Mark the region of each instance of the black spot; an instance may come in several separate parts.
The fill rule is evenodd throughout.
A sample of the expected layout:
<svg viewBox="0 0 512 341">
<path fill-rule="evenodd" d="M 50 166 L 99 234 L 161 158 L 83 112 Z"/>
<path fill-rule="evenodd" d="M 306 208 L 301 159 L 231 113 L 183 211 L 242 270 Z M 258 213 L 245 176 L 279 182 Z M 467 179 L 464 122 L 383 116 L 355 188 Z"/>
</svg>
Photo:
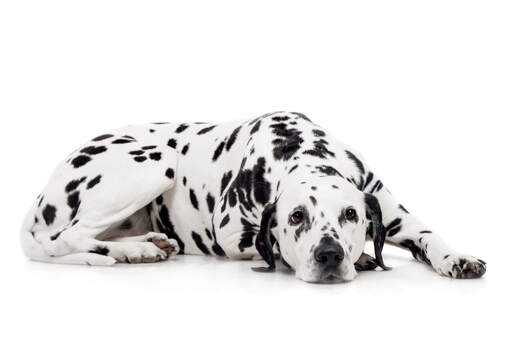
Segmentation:
<svg viewBox="0 0 512 341">
<path fill-rule="evenodd" d="M 182 180 L 183 185 L 186 186 L 187 182 L 187 178 L 184 176 Z"/>
<path fill-rule="evenodd" d="M 89 251 L 89 253 L 93 253 L 102 255 L 106 256 L 107 254 L 108 256 L 109 250 L 107 247 L 103 246 L 96 246 L 94 249 Z"/>
<path fill-rule="evenodd" d="M 50 226 L 54 221 L 56 216 L 56 212 L 57 210 L 54 206 L 47 204 L 43 210 L 42 213 L 43 219 L 44 219 L 47 226 Z"/>
<path fill-rule="evenodd" d="M 99 175 L 89 181 L 86 188 L 89 189 L 90 189 L 97 185 L 101 181 L 102 175 Z"/>
<path fill-rule="evenodd" d="M 313 191 L 317 190 L 317 187 L 315 186 L 311 186 L 311 188 Z"/>
<path fill-rule="evenodd" d="M 156 220 L 158 229 L 162 232 L 166 234 L 170 238 L 176 240 L 180 248 L 179 254 L 184 254 L 185 250 L 185 245 L 179 236 L 175 232 L 173 223 L 171 222 L 168 210 L 166 206 L 162 205 L 159 212 L 159 219 Z"/>
<path fill-rule="evenodd" d="M 124 144 L 134 142 L 134 140 L 119 138 L 121 139 L 117 139 L 113 141 L 112 140 L 112 144 Z"/>
<path fill-rule="evenodd" d="M 425 251 L 420 247 L 415 244 L 413 240 L 407 239 L 399 243 L 400 245 L 401 246 L 410 250 L 414 258 L 420 261 L 422 261 L 429 265 L 431 265 L 431 263 Z"/>
<path fill-rule="evenodd" d="M 409 212 L 404 206 L 400 204 L 399 207 L 399 209 L 408 214 Z"/>
<path fill-rule="evenodd" d="M 212 214 L 214 210 L 215 204 L 215 198 L 209 193 L 208 192 L 206 199 L 207 204 L 209 212 Z"/>
<path fill-rule="evenodd" d="M 64 230 L 60 231 L 50 237 L 51 240 L 53 241 L 57 239 L 61 234 Z"/>
<path fill-rule="evenodd" d="M 135 138 L 129 135 L 124 135 L 121 137 L 133 140 L 135 140 Z"/>
<path fill-rule="evenodd" d="M 252 128 L 250 132 L 251 135 L 257 132 L 258 132 L 259 129 L 261 124 L 261 120 L 258 120 L 254 126 Z"/>
<path fill-rule="evenodd" d="M 274 158 L 277 160 L 288 160 L 300 149 L 301 145 L 304 141 L 301 136 L 302 132 L 294 128 L 288 128 L 285 123 L 271 124 L 270 126 L 272 129 L 272 133 L 279 137 L 272 141 L 274 146 L 273 151 Z"/>
<path fill-rule="evenodd" d="M 154 145 L 150 145 L 146 146 L 143 146 L 142 149 L 145 150 L 149 150 L 154 149 L 157 147 Z"/>
<path fill-rule="evenodd" d="M 291 118 L 287 116 L 274 116 L 272 119 L 272 120 L 280 122 L 289 120 Z"/>
<path fill-rule="evenodd" d="M 224 227 L 225 225 L 229 223 L 230 219 L 229 214 L 226 214 L 222 220 L 219 227 L 220 228 Z"/>
<path fill-rule="evenodd" d="M 255 201 L 263 205 L 267 203 L 270 198 L 271 186 L 269 182 L 265 180 L 264 176 L 265 170 L 265 162 L 266 164 L 265 158 L 261 157 L 257 159 L 257 164 L 253 168 L 253 175 L 254 195 Z"/>
<path fill-rule="evenodd" d="M 230 205 L 233 206 L 237 198 L 239 203 L 248 211 L 252 211 L 255 205 L 252 199 L 252 196 L 260 205 L 265 205 L 270 200 L 271 188 L 270 184 L 264 177 L 266 167 L 265 166 L 265 158 L 261 157 L 257 160 L 257 164 L 251 169 L 246 169 L 242 170 L 245 163 L 245 158 L 242 162 L 242 166 L 236 177 L 226 191 L 227 198 L 229 198 Z M 225 200 L 222 208 L 224 208 L 226 202 Z"/>
<path fill-rule="evenodd" d="M 172 168 L 168 168 L 165 173 L 165 174 L 169 179 L 173 179 L 174 177 L 174 170 Z"/>
<path fill-rule="evenodd" d="M 213 239 L 211 232 L 206 228 L 205 227 L 205 232 L 208 238 L 211 240 Z"/>
<path fill-rule="evenodd" d="M 101 141 L 112 137 L 115 135 L 109 134 L 106 134 L 98 136 L 91 140 L 94 141 Z"/>
<path fill-rule="evenodd" d="M 149 130 L 150 133 L 154 133 L 156 131 L 153 129 L 149 129 Z"/>
<path fill-rule="evenodd" d="M 175 131 L 175 133 L 180 133 L 187 129 L 188 127 L 188 125 L 186 124 L 181 124 L 180 127 L 179 125 Z"/>
<path fill-rule="evenodd" d="M 310 198 L 310 199 L 314 206 L 315 205 L 317 204 L 317 201 L 315 197 L 313 196 L 308 197 Z"/>
<path fill-rule="evenodd" d="M 161 195 L 159 195 L 155 200 L 157 204 L 157 205 L 161 205 L 163 202 L 163 196 Z"/>
<path fill-rule="evenodd" d="M 326 165 L 321 165 L 314 167 L 321 173 L 330 176 L 339 176 L 343 178 L 342 174 L 336 169 L 334 167 Z"/>
<path fill-rule="evenodd" d="M 220 194 L 223 194 L 226 187 L 229 183 L 232 177 L 232 173 L 233 172 L 229 171 L 225 173 L 224 172 L 221 182 Z"/>
<path fill-rule="evenodd" d="M 298 165 L 294 165 L 288 172 L 288 174 L 290 174 L 298 168 Z"/>
<path fill-rule="evenodd" d="M 423 230 L 418 233 L 424 234 L 428 234 L 433 232 L 429 230 Z"/>
<path fill-rule="evenodd" d="M 134 159 L 135 161 L 140 163 L 145 161 L 146 159 L 147 161 L 147 157 L 143 156 L 138 156 L 134 157 Z"/>
<path fill-rule="evenodd" d="M 447 259 L 450 255 L 448 254 L 444 256 L 443 259 Z"/>
<path fill-rule="evenodd" d="M 385 229 L 386 229 L 387 235 L 389 237 L 391 237 L 397 234 L 401 229 L 402 228 L 401 223 L 401 218 L 396 218 L 388 224 Z"/>
<path fill-rule="evenodd" d="M 44 198 L 44 195 L 41 195 L 40 199 L 38 203 L 38 207 L 40 207 Z"/>
<path fill-rule="evenodd" d="M 133 150 L 135 151 L 130 151 L 129 154 L 132 155 L 140 155 L 144 154 L 144 151 L 140 150 Z"/>
<path fill-rule="evenodd" d="M 254 242 L 254 237 L 256 236 L 259 226 L 250 222 L 242 217 L 241 222 L 243 227 L 243 231 L 241 235 L 238 247 L 240 251 L 240 252 L 244 252 L 245 249 L 250 247 L 253 246 Z"/>
<path fill-rule="evenodd" d="M 79 192 L 77 191 L 74 192 L 67 196 L 67 202 L 68 206 L 72 209 L 72 211 L 70 215 L 70 220 L 73 220 L 75 217 L 77 213 L 79 207 L 81 203 L 79 196 Z"/>
<path fill-rule="evenodd" d="M 78 156 L 73 159 L 72 158 L 71 164 L 72 164 L 74 168 L 78 168 L 88 163 L 91 159 L 89 156 L 85 155 L 78 155 Z"/>
<path fill-rule="evenodd" d="M 324 131 L 317 129 L 313 129 L 312 131 L 315 136 L 318 137 L 324 137 L 326 135 Z"/>
<path fill-rule="evenodd" d="M 198 203 L 197 198 L 195 194 L 194 190 L 190 189 L 189 194 L 190 200 L 193 207 L 197 210 L 199 209 L 198 207 Z"/>
<path fill-rule="evenodd" d="M 207 133 L 216 127 L 216 125 L 212 125 L 214 126 L 207 127 L 200 130 L 197 134 L 198 135 L 206 134 Z"/>
<path fill-rule="evenodd" d="M 108 150 L 107 149 L 105 146 L 89 146 L 80 150 L 80 152 L 85 153 L 90 155 L 94 155 L 102 153 Z"/>
<path fill-rule="evenodd" d="M 233 131 L 228 140 L 226 144 L 226 151 L 229 151 L 234 143 L 235 143 L 236 139 L 241 128 L 241 126 L 240 126 L 233 130 Z"/>
<path fill-rule="evenodd" d="M 74 190 L 82 183 L 86 180 L 86 177 L 82 177 L 82 178 L 75 180 L 73 180 L 68 183 L 65 188 L 65 192 L 68 193 Z"/>
<path fill-rule="evenodd" d="M 149 158 L 155 161 L 159 161 L 161 158 L 161 153 L 159 152 L 149 153 Z"/>
<path fill-rule="evenodd" d="M 336 189 L 340 188 L 338 186 L 333 184 L 332 187 L 332 188 Z"/>
<path fill-rule="evenodd" d="M 221 256 L 222 257 L 226 255 L 223 249 L 215 242 L 216 243 L 212 245 L 212 250 L 217 256 Z"/>
<path fill-rule="evenodd" d="M 379 180 L 377 180 L 374 185 L 370 191 L 371 195 L 372 194 L 376 192 L 379 192 L 383 187 L 383 183 Z M 371 172 L 368 174 L 372 174 Z"/>
<path fill-rule="evenodd" d="M 202 238 L 200 235 L 193 231 L 192 230 L 191 236 L 199 250 L 205 254 L 205 255 L 209 255 L 210 253 L 208 249 L 204 243 L 203 244 Z"/>
<path fill-rule="evenodd" d="M 172 138 L 170 140 L 169 138 L 167 145 L 170 147 L 175 149 L 177 145 L 177 143 L 176 139 Z"/>
<path fill-rule="evenodd" d="M 189 143 L 187 144 L 183 147 L 181 153 L 183 154 L 181 155 L 186 155 L 187 152 L 189 148 L 190 143 L 189 145 Z"/>
<path fill-rule="evenodd" d="M 313 141 L 313 149 L 310 149 L 303 152 L 303 154 L 306 154 L 324 159 L 328 156 L 335 157 L 335 154 L 327 148 L 328 143 L 327 141 L 323 139 L 318 139 L 320 140 Z"/>
<path fill-rule="evenodd" d="M 347 150 L 345 152 L 348 158 L 352 160 L 358 169 L 361 174 L 363 174 L 365 173 L 365 169 L 363 164 L 361 160 L 356 157 L 353 153 Z"/>
</svg>

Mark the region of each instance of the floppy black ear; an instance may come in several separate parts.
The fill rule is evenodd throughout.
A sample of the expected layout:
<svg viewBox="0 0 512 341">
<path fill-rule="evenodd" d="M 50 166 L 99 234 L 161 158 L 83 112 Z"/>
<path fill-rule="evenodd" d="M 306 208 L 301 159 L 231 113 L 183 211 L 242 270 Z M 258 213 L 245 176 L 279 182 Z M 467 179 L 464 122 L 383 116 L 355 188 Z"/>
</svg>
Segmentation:
<svg viewBox="0 0 512 341">
<path fill-rule="evenodd" d="M 374 244 L 375 256 L 377 264 L 384 270 L 389 270 L 391 269 L 384 264 L 382 256 L 382 251 L 384 244 L 386 233 L 385 229 L 382 223 L 382 214 L 381 210 L 380 205 L 377 198 L 370 194 L 365 194 L 366 214 L 367 218 L 371 220 L 370 226 L 371 230 L 370 232 L 372 236 Z"/>
<path fill-rule="evenodd" d="M 267 267 L 253 267 L 252 270 L 259 272 L 271 272 L 275 271 L 275 260 L 273 250 L 273 244 L 270 231 L 272 218 L 275 213 L 276 209 L 276 204 L 272 203 L 265 206 L 262 216 L 260 225 L 260 229 L 257 235 L 255 242 L 256 249 L 269 266 Z"/>
</svg>

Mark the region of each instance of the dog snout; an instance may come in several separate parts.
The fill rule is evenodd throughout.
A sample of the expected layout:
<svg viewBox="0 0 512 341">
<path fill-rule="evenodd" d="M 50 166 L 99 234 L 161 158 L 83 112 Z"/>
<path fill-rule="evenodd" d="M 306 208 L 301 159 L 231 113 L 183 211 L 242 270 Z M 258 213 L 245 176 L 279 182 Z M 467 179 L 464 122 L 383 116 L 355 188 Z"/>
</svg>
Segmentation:
<svg viewBox="0 0 512 341">
<path fill-rule="evenodd" d="M 320 242 L 319 246 L 315 249 L 314 253 L 314 257 L 317 262 L 322 266 L 326 268 L 332 268 L 336 267 L 340 265 L 344 258 L 344 253 L 343 249 L 340 244 L 329 237 L 324 237 Z"/>
</svg>

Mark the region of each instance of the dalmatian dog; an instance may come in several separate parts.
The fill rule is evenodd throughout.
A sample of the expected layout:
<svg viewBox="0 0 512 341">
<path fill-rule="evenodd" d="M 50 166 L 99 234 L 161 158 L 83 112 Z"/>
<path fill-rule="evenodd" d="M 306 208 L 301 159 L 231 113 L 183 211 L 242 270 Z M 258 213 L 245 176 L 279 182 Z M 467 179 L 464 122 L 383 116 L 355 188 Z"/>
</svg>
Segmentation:
<svg viewBox="0 0 512 341">
<path fill-rule="evenodd" d="M 388 269 L 381 256 L 384 242 L 409 250 L 417 260 L 430 266 L 441 275 L 456 278 L 479 278 L 486 272 L 485 261 L 454 251 L 396 200 L 355 149 L 341 143 L 303 114 L 292 112 L 275 112 L 242 122 L 220 124 L 198 123 L 157 123 L 130 126 L 95 137 L 70 155 L 56 170 L 26 216 L 21 233 L 23 252 L 32 260 L 56 263 L 93 265 L 111 265 L 117 262 L 138 263 L 158 262 L 176 254 L 200 254 L 237 259 L 262 259 L 267 266 L 253 269 L 257 271 L 275 271 L 277 258 L 295 271 L 296 277 L 308 282 L 340 282 L 353 280 L 359 270 Z M 373 240 L 375 257 L 362 253 L 367 239 Z"/>
</svg>

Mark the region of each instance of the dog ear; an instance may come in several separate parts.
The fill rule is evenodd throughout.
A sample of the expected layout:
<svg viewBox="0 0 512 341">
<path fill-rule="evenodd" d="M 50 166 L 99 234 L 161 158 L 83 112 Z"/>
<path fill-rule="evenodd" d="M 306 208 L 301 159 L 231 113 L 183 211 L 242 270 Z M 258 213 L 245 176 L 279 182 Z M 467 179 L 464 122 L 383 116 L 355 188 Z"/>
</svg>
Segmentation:
<svg viewBox="0 0 512 341">
<path fill-rule="evenodd" d="M 255 244 L 257 250 L 262 257 L 267 263 L 269 267 L 253 267 L 252 270 L 259 272 L 271 272 L 275 271 L 275 260 L 273 250 L 273 240 L 275 243 L 275 239 L 272 237 L 270 232 L 272 219 L 276 211 L 276 203 L 266 205 L 263 211 L 260 225 L 260 229 L 256 237 Z"/>
<path fill-rule="evenodd" d="M 367 218 L 371 220 L 369 231 L 372 237 L 374 244 L 376 263 L 384 270 L 389 270 L 391 269 L 384 264 L 382 256 L 382 251 L 386 235 L 386 232 L 382 222 L 382 214 L 380 205 L 377 198 L 373 195 L 369 194 L 365 194 L 366 214 Z"/>
</svg>

